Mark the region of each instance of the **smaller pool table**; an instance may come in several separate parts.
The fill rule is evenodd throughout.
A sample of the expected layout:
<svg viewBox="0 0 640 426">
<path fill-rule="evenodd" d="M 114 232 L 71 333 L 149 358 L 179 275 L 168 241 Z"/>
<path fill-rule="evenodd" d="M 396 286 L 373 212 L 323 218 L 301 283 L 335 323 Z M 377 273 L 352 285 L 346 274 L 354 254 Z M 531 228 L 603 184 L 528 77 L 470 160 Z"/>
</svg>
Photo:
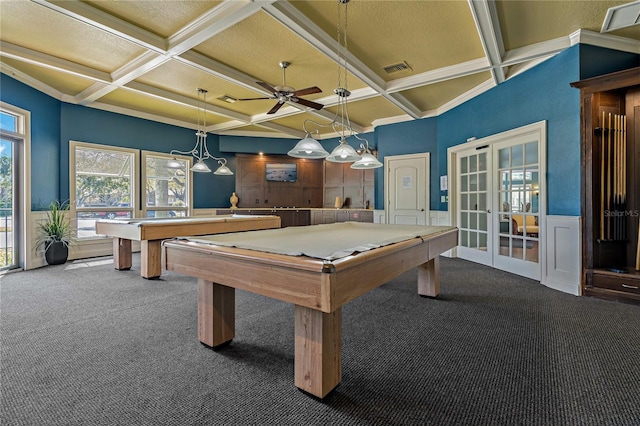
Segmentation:
<svg viewBox="0 0 640 426">
<path fill-rule="evenodd" d="M 113 237 L 113 245 L 114 267 L 118 270 L 129 270 L 132 265 L 132 258 L 131 241 L 141 241 L 141 276 L 147 279 L 160 278 L 162 266 L 162 255 L 161 244 L 162 240 L 182 236 L 190 236 L 205 235 L 264 229 L 280 228 L 280 217 L 268 215 L 259 216 L 239 215 L 222 215 L 210 217 L 158 218 L 136 219 L 101 219 L 96 221 L 96 234 Z"/>
</svg>

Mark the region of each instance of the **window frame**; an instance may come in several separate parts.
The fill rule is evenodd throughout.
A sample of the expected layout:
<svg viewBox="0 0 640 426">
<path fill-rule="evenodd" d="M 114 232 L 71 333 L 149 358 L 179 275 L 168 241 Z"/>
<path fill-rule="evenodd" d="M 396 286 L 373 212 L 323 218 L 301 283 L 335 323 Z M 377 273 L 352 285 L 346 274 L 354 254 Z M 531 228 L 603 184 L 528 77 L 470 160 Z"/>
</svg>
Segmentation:
<svg viewBox="0 0 640 426">
<path fill-rule="evenodd" d="M 140 203 L 139 199 L 140 189 L 139 179 L 140 173 L 140 151 L 135 149 L 77 141 L 69 141 L 69 211 L 70 217 L 77 226 L 78 213 L 86 212 L 105 211 L 129 211 L 131 219 L 139 216 L 137 207 Z M 76 152 L 77 148 L 92 149 L 104 151 L 111 151 L 132 156 L 132 167 L 130 187 L 130 206 L 126 207 L 107 207 L 85 208 L 77 208 L 76 189 Z M 91 237 L 77 238 L 77 242 L 108 238 L 106 236 L 96 235 Z"/>
<path fill-rule="evenodd" d="M 193 156 L 173 155 L 166 153 L 145 150 L 141 150 L 140 187 L 139 189 L 140 197 L 141 217 L 146 218 L 148 211 L 172 211 L 177 210 L 184 211 L 187 217 L 192 215 L 193 203 L 193 173 L 191 170 L 193 163 Z M 147 157 L 164 158 L 168 161 L 174 158 L 187 162 L 187 171 L 185 184 L 187 187 L 187 204 L 186 208 L 175 207 L 171 206 L 147 206 L 146 188 L 147 178 Z"/>
</svg>

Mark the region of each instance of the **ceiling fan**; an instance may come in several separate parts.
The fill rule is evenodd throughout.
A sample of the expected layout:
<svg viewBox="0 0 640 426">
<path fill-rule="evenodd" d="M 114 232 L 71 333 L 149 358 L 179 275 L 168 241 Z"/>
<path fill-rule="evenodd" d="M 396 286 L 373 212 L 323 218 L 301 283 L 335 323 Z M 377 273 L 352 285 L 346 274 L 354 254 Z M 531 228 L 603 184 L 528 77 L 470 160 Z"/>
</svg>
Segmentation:
<svg viewBox="0 0 640 426">
<path fill-rule="evenodd" d="M 285 61 L 278 63 L 283 70 L 283 85 L 274 87 L 265 82 L 257 81 L 256 83 L 271 92 L 273 95 L 269 97 L 250 98 L 240 99 L 239 101 L 273 99 L 279 101 L 266 114 L 273 114 L 279 110 L 284 104 L 286 102 L 296 103 L 308 107 L 318 110 L 322 109 L 323 105 L 315 102 L 300 98 L 300 96 L 318 93 L 322 93 L 321 89 L 315 86 L 298 90 L 286 85 L 286 68 L 292 63 Z"/>
</svg>

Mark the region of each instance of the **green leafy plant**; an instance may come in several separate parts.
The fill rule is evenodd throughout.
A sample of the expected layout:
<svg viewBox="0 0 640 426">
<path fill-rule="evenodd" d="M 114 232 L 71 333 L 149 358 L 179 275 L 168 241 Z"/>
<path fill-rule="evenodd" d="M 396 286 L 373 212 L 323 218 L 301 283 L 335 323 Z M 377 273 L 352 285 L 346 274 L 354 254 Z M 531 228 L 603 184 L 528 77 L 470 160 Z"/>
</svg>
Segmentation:
<svg viewBox="0 0 640 426">
<path fill-rule="evenodd" d="M 46 220 L 38 224 L 39 235 L 36 241 L 36 249 L 44 245 L 45 252 L 51 244 L 57 242 L 62 242 L 67 248 L 73 241 L 74 235 L 74 231 L 67 216 L 69 208 L 68 202 L 61 202 L 57 200 L 49 204 Z"/>
</svg>

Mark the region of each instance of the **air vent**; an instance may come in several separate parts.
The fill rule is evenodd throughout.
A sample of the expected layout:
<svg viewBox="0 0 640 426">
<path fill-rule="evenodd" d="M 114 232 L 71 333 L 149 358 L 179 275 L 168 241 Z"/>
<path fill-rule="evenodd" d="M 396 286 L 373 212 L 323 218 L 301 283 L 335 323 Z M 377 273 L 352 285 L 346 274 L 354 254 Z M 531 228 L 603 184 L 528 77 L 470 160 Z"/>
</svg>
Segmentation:
<svg viewBox="0 0 640 426">
<path fill-rule="evenodd" d="M 386 66 L 384 67 L 383 68 L 386 73 L 392 73 L 400 71 L 408 70 L 412 70 L 412 68 L 408 65 L 406 61 L 403 61 L 403 62 Z"/>
<path fill-rule="evenodd" d="M 216 99 L 229 103 L 234 103 L 238 100 L 237 99 L 227 95 L 224 95 L 218 98 Z"/>
<path fill-rule="evenodd" d="M 618 29 L 640 24 L 640 1 L 630 3 L 609 8 L 606 15 L 601 29 L 601 33 L 613 31 Z"/>
</svg>

